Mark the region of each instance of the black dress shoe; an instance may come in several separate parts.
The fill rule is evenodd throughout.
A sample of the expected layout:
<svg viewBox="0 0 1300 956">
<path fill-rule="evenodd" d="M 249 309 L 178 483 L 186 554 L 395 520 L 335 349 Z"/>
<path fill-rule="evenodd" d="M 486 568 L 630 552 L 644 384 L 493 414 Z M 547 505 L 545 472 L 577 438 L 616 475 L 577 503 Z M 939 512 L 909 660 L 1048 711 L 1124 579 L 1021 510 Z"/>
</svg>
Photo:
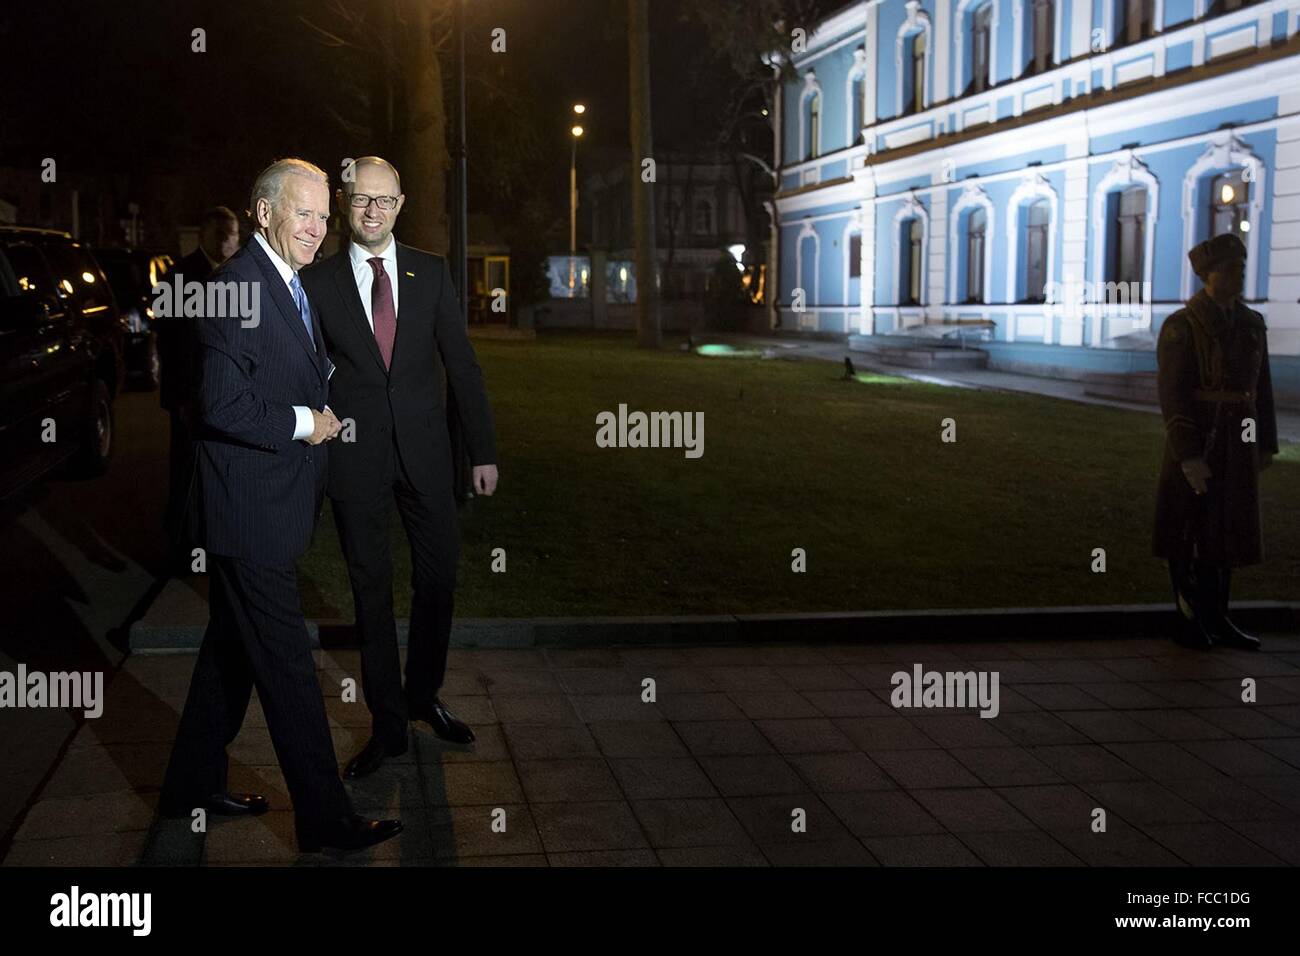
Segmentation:
<svg viewBox="0 0 1300 956">
<path fill-rule="evenodd" d="M 297 831 L 300 852 L 317 852 L 326 848 L 348 851 L 359 850 L 382 842 L 401 832 L 403 828 L 401 820 L 368 820 L 355 813 L 321 826 L 311 827 Z"/>
<path fill-rule="evenodd" d="M 411 720 L 422 720 L 430 724 L 435 734 L 442 739 L 459 744 L 466 744 L 476 740 L 473 731 L 463 722 L 457 718 L 435 697 L 430 705 L 408 708 Z"/>
<path fill-rule="evenodd" d="M 1250 650 L 1260 650 L 1261 642 L 1258 638 L 1241 630 L 1224 615 L 1219 618 L 1213 628 L 1213 633 L 1216 640 L 1223 645 Z"/>
<path fill-rule="evenodd" d="M 208 799 L 192 806 L 184 806 L 166 803 L 160 804 L 160 815 L 169 818 L 191 817 L 194 809 L 203 808 L 210 814 L 224 816 L 255 816 L 269 811 L 269 803 L 263 795 L 225 792 L 211 795 Z"/>
<path fill-rule="evenodd" d="M 400 749 L 388 747 L 377 738 L 372 736 L 364 747 L 349 761 L 344 770 L 343 775 L 346 779 L 356 779 L 369 775 L 381 767 L 386 757 L 398 756 L 406 752 L 407 747 L 403 745 Z"/>
</svg>

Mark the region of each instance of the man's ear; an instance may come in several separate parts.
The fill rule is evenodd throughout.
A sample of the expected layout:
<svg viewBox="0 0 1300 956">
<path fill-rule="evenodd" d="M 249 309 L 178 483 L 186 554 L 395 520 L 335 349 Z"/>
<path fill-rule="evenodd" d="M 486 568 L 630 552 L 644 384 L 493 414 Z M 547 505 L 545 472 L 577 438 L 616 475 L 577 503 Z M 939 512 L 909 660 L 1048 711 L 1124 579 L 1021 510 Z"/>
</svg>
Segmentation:
<svg viewBox="0 0 1300 956">
<path fill-rule="evenodd" d="M 266 228 L 269 224 L 271 204 L 266 198 L 258 198 L 254 212 L 254 220 L 256 225 Z"/>
<path fill-rule="evenodd" d="M 398 200 L 396 208 L 394 210 L 395 214 L 400 212 L 404 205 L 405 198 L 404 194 L 400 194 L 397 198 Z"/>
</svg>

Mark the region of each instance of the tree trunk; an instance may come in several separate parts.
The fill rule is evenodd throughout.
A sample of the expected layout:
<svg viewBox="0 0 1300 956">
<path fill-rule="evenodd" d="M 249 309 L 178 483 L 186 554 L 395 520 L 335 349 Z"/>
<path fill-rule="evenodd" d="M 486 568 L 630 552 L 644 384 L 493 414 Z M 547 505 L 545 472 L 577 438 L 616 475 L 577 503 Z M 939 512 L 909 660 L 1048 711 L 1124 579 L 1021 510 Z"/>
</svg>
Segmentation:
<svg viewBox="0 0 1300 956">
<path fill-rule="evenodd" d="M 628 0 L 629 24 L 629 98 L 631 145 L 631 175 L 637 271 L 637 345 L 643 348 L 659 348 L 661 344 L 659 297 L 655 279 L 655 241 L 653 183 L 643 181 L 641 163 L 653 155 L 649 71 L 648 0 Z"/>
<path fill-rule="evenodd" d="M 446 255 L 450 245 L 446 190 L 450 159 L 446 142 L 446 122 L 441 69 L 434 42 L 432 0 L 398 0 L 398 15 L 395 19 L 396 47 L 401 53 L 401 89 L 402 109 L 398 111 L 395 148 L 406 201 L 401 223 L 402 240 L 413 246 Z M 445 7 L 447 0 L 436 0 Z"/>
</svg>

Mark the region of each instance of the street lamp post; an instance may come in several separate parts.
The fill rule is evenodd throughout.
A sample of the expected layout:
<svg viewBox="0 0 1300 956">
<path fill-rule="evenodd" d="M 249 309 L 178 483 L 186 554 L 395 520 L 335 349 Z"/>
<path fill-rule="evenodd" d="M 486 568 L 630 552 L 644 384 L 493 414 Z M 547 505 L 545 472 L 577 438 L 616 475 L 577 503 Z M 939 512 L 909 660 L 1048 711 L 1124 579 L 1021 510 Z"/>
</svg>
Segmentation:
<svg viewBox="0 0 1300 956">
<path fill-rule="evenodd" d="M 569 256 L 569 284 L 571 297 L 574 297 L 576 289 L 576 221 L 577 197 L 576 166 L 576 153 L 578 141 L 584 131 L 583 126 L 575 124 L 571 129 L 572 144 L 570 174 L 570 233 Z M 585 105 L 578 103 L 572 107 L 573 114 L 580 115 L 585 114 Z"/>
</svg>

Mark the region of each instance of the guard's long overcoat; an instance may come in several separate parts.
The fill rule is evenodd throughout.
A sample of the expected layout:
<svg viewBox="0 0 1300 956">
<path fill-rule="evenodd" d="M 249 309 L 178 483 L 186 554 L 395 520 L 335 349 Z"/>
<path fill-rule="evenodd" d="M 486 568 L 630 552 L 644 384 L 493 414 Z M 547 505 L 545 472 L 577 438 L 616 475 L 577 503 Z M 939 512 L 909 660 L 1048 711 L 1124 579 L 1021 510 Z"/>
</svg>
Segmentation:
<svg viewBox="0 0 1300 956">
<path fill-rule="evenodd" d="M 1268 359 L 1266 327 L 1262 316 L 1237 300 L 1230 314 L 1223 310 L 1202 290 L 1163 323 L 1158 340 L 1158 390 L 1166 431 L 1164 455 L 1159 481 L 1153 540 L 1154 555 L 1165 558 L 1192 557 L 1233 568 L 1263 561 L 1258 479 L 1260 456 L 1278 451 L 1275 411 Z M 1212 473 L 1204 496 L 1196 496 L 1179 463 L 1203 454 Z M 1243 441 L 1247 417 L 1255 420 L 1255 442 Z"/>
</svg>

